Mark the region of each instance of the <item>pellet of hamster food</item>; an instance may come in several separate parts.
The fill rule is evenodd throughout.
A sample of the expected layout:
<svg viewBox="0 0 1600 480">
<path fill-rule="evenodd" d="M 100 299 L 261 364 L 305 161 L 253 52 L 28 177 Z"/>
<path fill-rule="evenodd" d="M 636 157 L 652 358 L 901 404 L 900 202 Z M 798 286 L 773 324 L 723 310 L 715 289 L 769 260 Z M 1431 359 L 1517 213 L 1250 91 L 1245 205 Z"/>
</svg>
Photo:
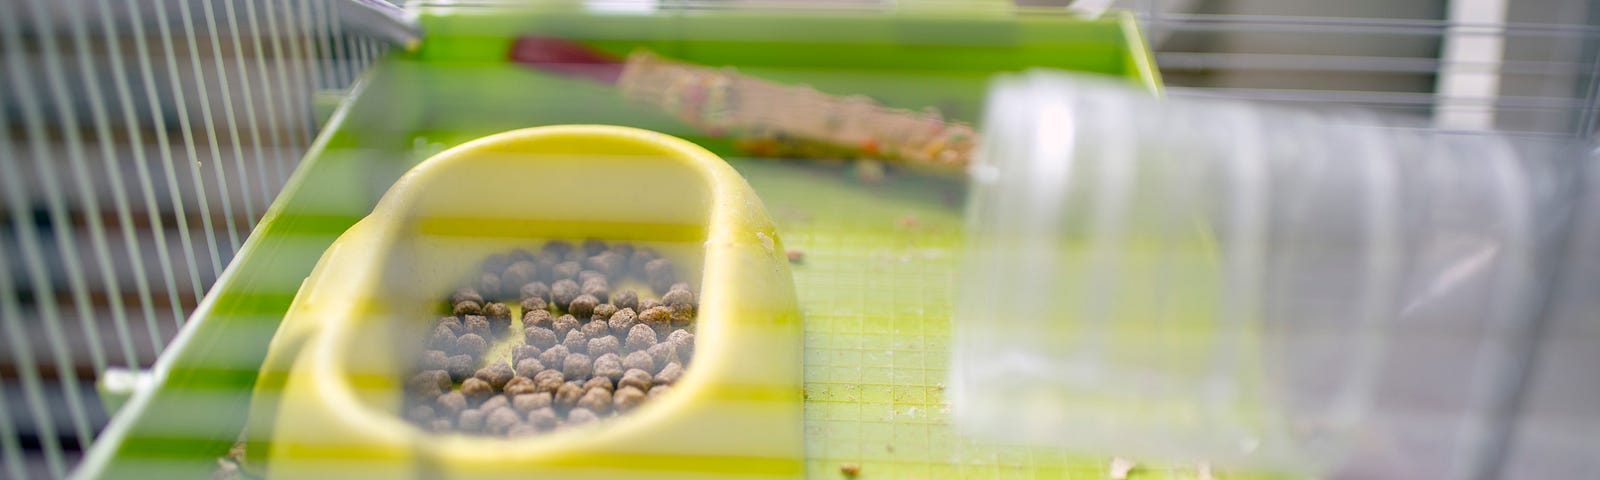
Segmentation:
<svg viewBox="0 0 1600 480">
<path fill-rule="evenodd" d="M 547 368 L 536 358 L 524 358 L 518 362 L 514 368 L 515 373 L 520 376 L 531 378 Z"/>
<path fill-rule="evenodd" d="M 640 369 L 631 369 L 624 372 L 621 379 L 617 383 L 617 388 L 633 387 L 643 391 L 648 392 L 654 384 L 653 377 L 650 373 Z"/>
<path fill-rule="evenodd" d="M 471 301 L 480 304 L 484 303 L 484 297 L 475 290 L 471 288 L 459 288 L 451 293 L 448 297 L 448 301 L 452 306 L 463 301 Z"/>
<path fill-rule="evenodd" d="M 443 325 L 438 325 L 433 331 L 426 344 L 427 348 L 450 352 L 454 352 L 458 335 L 452 332 L 451 329 Z"/>
<path fill-rule="evenodd" d="M 531 282 L 538 280 L 538 267 L 536 263 L 530 259 L 516 262 L 510 265 L 501 275 L 501 285 L 503 289 L 520 292 L 521 288 Z"/>
<path fill-rule="evenodd" d="M 490 272 L 498 274 L 506 269 L 513 261 L 509 255 L 497 253 L 489 256 L 480 264 L 482 272 Z"/>
<path fill-rule="evenodd" d="M 482 336 L 471 333 L 467 333 L 457 338 L 455 351 L 460 354 L 468 355 L 474 358 L 480 357 L 488 348 L 489 344 Z"/>
<path fill-rule="evenodd" d="M 567 307 L 568 313 L 578 319 L 587 320 L 592 316 L 595 307 L 600 304 L 600 300 L 595 296 L 587 294 L 580 294 L 571 301 Z"/>
<path fill-rule="evenodd" d="M 503 361 L 494 361 L 475 372 L 474 377 L 489 383 L 497 391 L 503 389 L 506 384 L 516 375 L 512 367 Z"/>
<path fill-rule="evenodd" d="M 606 250 L 608 245 L 602 240 L 590 238 L 583 241 L 582 244 L 583 251 L 588 255 L 596 255 Z"/>
<path fill-rule="evenodd" d="M 514 377 L 503 386 L 502 393 L 508 396 L 514 396 L 522 394 L 537 393 L 537 388 L 535 383 L 530 377 L 518 375 Z"/>
<path fill-rule="evenodd" d="M 557 426 L 559 419 L 552 407 L 545 407 L 530 411 L 527 415 L 528 423 L 534 426 L 541 431 L 548 431 L 553 429 Z"/>
<path fill-rule="evenodd" d="M 599 420 L 599 416 L 593 411 L 583 408 L 576 408 L 568 413 L 567 422 L 570 425 L 581 425 L 595 422 Z"/>
<path fill-rule="evenodd" d="M 448 354 L 441 350 L 432 349 L 424 351 L 417 365 L 420 370 L 444 370 L 448 368 Z"/>
<path fill-rule="evenodd" d="M 448 358 L 446 370 L 453 381 L 461 381 L 473 375 L 476 369 L 475 367 L 476 361 L 474 357 L 464 354 L 458 354 Z"/>
<path fill-rule="evenodd" d="M 587 353 L 591 356 L 597 359 L 608 354 L 617 355 L 621 355 L 621 343 L 616 337 L 607 333 L 602 336 L 597 338 L 590 338 L 587 349 Z"/>
<path fill-rule="evenodd" d="M 473 433 L 482 432 L 486 417 L 483 411 L 475 409 L 468 409 L 460 412 L 458 418 L 457 425 L 460 430 L 464 432 Z"/>
<path fill-rule="evenodd" d="M 463 318 L 464 334 L 474 334 L 486 339 L 494 337 L 491 326 L 486 317 L 479 315 L 468 315 Z"/>
<path fill-rule="evenodd" d="M 560 308 L 566 308 L 575 299 L 581 294 L 581 288 L 576 282 L 569 278 L 567 279 L 558 279 L 551 284 L 551 290 L 552 302 Z"/>
<path fill-rule="evenodd" d="M 635 250 L 628 260 L 627 266 L 628 270 L 631 274 L 640 278 L 647 278 L 647 265 L 652 261 L 659 259 L 659 255 L 654 250 L 647 248 Z"/>
<path fill-rule="evenodd" d="M 683 373 L 682 367 L 676 361 L 665 365 L 653 378 L 655 385 L 671 385 L 676 383 Z"/>
<path fill-rule="evenodd" d="M 639 298 L 637 292 L 631 289 L 625 289 L 611 296 L 611 303 L 619 309 L 631 309 L 636 312 L 639 311 Z"/>
<path fill-rule="evenodd" d="M 653 365 L 662 366 L 678 360 L 678 356 L 672 343 L 665 342 L 661 342 L 646 349 L 646 353 L 651 357 Z"/>
<path fill-rule="evenodd" d="M 585 296 L 595 297 L 597 305 L 607 302 L 609 295 L 610 286 L 608 281 L 603 278 L 595 278 L 581 282 L 580 293 Z"/>
<path fill-rule="evenodd" d="M 495 394 L 493 387 L 487 382 L 475 377 L 464 379 L 459 391 L 467 397 L 469 404 L 477 405 Z"/>
<path fill-rule="evenodd" d="M 620 309 L 611 303 L 602 303 L 595 306 L 590 320 L 607 321 Z"/>
<path fill-rule="evenodd" d="M 678 329 L 669 334 L 666 341 L 672 345 L 680 360 L 686 364 L 693 355 L 694 349 L 695 335 L 683 329 Z"/>
<path fill-rule="evenodd" d="M 563 255 L 573 250 L 572 244 L 568 242 L 560 240 L 552 240 L 545 243 L 541 248 L 541 252 L 549 252 L 558 255 Z"/>
<path fill-rule="evenodd" d="M 603 389 L 596 388 L 592 389 L 588 389 L 577 402 L 576 406 L 581 409 L 587 409 L 601 415 L 609 413 L 612 407 L 612 396 L 610 391 Z"/>
<path fill-rule="evenodd" d="M 595 319 L 583 324 L 579 329 L 589 341 L 605 336 L 611 336 L 607 321 Z"/>
<path fill-rule="evenodd" d="M 582 265 L 576 261 L 565 261 L 555 265 L 551 274 L 553 280 L 558 282 L 564 280 L 576 281 L 578 277 L 578 273 L 582 271 Z"/>
<path fill-rule="evenodd" d="M 439 396 L 434 400 L 435 410 L 443 414 L 453 416 L 457 415 L 468 408 L 468 401 L 465 395 L 459 391 L 452 391 Z"/>
<path fill-rule="evenodd" d="M 562 384 L 557 390 L 554 397 L 554 405 L 560 410 L 571 409 L 581 397 L 583 393 L 581 384 L 570 381 Z"/>
<path fill-rule="evenodd" d="M 636 408 L 646 400 L 646 393 L 635 386 L 627 386 L 619 389 L 613 394 L 613 410 L 623 414 Z"/>
<path fill-rule="evenodd" d="M 548 304 L 544 299 L 536 297 L 529 297 L 521 300 L 519 304 L 521 307 L 525 317 L 529 313 L 536 311 L 543 311 L 548 308 Z"/>
<path fill-rule="evenodd" d="M 536 410 L 550 407 L 552 405 L 553 397 L 550 393 L 544 392 L 520 394 L 513 397 L 511 403 L 514 410 L 524 415 L 526 415 Z"/>
<path fill-rule="evenodd" d="M 615 353 L 605 353 L 595 359 L 592 373 L 595 378 L 606 378 L 614 382 L 620 380 L 625 370 L 622 364 L 622 359 Z"/>
<path fill-rule="evenodd" d="M 519 365 L 523 359 L 536 359 L 542 350 L 532 345 L 525 345 L 517 345 L 512 348 L 512 359 L 513 365 Z"/>
<path fill-rule="evenodd" d="M 563 315 L 554 320 L 551 327 L 559 338 L 564 338 L 572 330 L 579 328 L 580 324 L 578 320 L 572 315 Z"/>
<path fill-rule="evenodd" d="M 548 329 L 553 327 L 553 316 L 549 311 L 542 309 L 533 309 L 535 310 L 524 311 L 523 319 L 523 325 L 525 328 L 530 327 L 542 327 Z"/>
<path fill-rule="evenodd" d="M 611 277 L 621 277 L 627 268 L 628 259 L 618 253 L 606 251 L 586 258 L 584 262 L 587 267 Z"/>
<path fill-rule="evenodd" d="M 571 354 L 587 353 L 588 337 L 580 330 L 571 330 L 565 337 L 562 344 Z"/>
<path fill-rule="evenodd" d="M 613 314 L 607 321 L 611 334 L 625 337 L 637 322 L 637 317 L 634 310 L 630 308 L 623 308 Z"/>
<path fill-rule="evenodd" d="M 525 261 L 530 261 L 535 259 L 534 255 L 527 250 L 519 248 L 512 250 L 506 254 L 510 262 Z"/>
<path fill-rule="evenodd" d="M 609 392 L 615 390 L 614 382 L 609 378 L 601 376 L 596 376 L 584 382 L 582 387 L 586 391 L 598 388 L 603 389 Z"/>
<path fill-rule="evenodd" d="M 585 269 L 579 272 L 577 276 L 577 281 L 581 286 L 593 280 L 607 280 L 607 275 L 598 271 Z"/>
<path fill-rule="evenodd" d="M 535 375 L 534 380 L 537 392 L 541 392 L 554 394 L 565 382 L 565 378 L 562 372 L 552 369 L 547 369 Z"/>
<path fill-rule="evenodd" d="M 593 360 L 585 354 L 579 353 L 573 353 L 566 357 L 563 364 L 563 373 L 567 378 L 575 380 L 586 380 L 592 375 Z"/>
<path fill-rule="evenodd" d="M 653 358 L 646 351 L 634 351 L 623 358 L 623 365 L 625 369 L 637 369 L 649 372 L 656 372 L 658 367 L 655 363 Z"/>
<path fill-rule="evenodd" d="M 491 302 L 483 308 L 484 315 L 487 319 L 492 333 L 497 337 L 505 333 L 512 324 L 511 314 L 511 310 L 507 305 L 497 302 Z"/>
<path fill-rule="evenodd" d="M 441 317 L 436 323 L 436 327 L 442 326 L 450 330 L 452 334 L 458 336 L 463 333 L 466 333 L 464 326 L 459 317 L 453 316 Z"/>
<path fill-rule="evenodd" d="M 523 285 L 520 289 L 520 299 L 538 298 L 547 302 L 552 299 L 549 284 L 539 281 L 534 281 Z"/>
<path fill-rule="evenodd" d="M 645 266 L 645 277 L 653 289 L 659 292 L 669 291 L 671 285 L 677 282 L 675 271 L 675 267 L 671 261 L 666 259 L 658 259 L 648 262 Z"/>
<path fill-rule="evenodd" d="M 539 326 L 530 326 L 523 330 L 525 344 L 537 348 L 542 352 L 549 349 L 558 344 L 556 333 L 552 329 Z"/>
<path fill-rule="evenodd" d="M 485 420 L 485 431 L 490 434 L 499 435 L 507 433 L 513 427 L 520 423 L 521 417 L 509 406 L 497 408 L 489 413 Z"/>
<path fill-rule="evenodd" d="M 653 332 L 659 335 L 664 335 L 669 334 L 671 330 L 672 313 L 667 307 L 654 307 L 643 312 L 639 315 L 639 319 L 643 324 L 648 326 Z M 630 330 L 630 337 L 632 334 L 632 330 Z"/>
<path fill-rule="evenodd" d="M 499 298 L 502 290 L 501 276 L 499 272 L 485 272 L 481 274 L 477 284 L 477 289 L 480 294 L 487 298 Z"/>
<path fill-rule="evenodd" d="M 565 359 L 571 353 L 562 345 L 555 345 L 543 351 L 537 359 L 548 368 L 553 369 L 561 368 L 564 364 Z"/>
</svg>

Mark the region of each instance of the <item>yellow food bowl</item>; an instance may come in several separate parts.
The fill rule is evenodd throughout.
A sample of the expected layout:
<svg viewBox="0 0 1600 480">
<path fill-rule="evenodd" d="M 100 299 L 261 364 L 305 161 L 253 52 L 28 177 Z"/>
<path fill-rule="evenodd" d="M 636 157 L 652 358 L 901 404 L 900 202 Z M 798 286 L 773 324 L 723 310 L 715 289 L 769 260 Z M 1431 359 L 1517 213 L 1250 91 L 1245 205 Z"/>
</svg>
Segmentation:
<svg viewBox="0 0 1600 480">
<path fill-rule="evenodd" d="M 803 472 L 800 318 L 784 250 L 764 207 L 741 176 L 717 156 L 687 141 L 649 131 L 613 126 L 552 126 L 510 131 L 469 142 L 425 160 L 396 182 L 367 217 L 345 232 L 327 251 L 302 286 L 274 339 L 254 395 L 247 438 L 250 461 L 276 478 L 638 478 L 795 477 Z M 516 248 L 536 248 L 549 239 L 625 241 L 655 249 L 681 267 L 680 278 L 701 286 L 695 357 L 671 392 L 613 419 L 526 437 L 504 438 L 424 431 L 401 418 L 404 385 L 434 324 L 442 297 L 477 272 L 482 258 Z"/>
</svg>

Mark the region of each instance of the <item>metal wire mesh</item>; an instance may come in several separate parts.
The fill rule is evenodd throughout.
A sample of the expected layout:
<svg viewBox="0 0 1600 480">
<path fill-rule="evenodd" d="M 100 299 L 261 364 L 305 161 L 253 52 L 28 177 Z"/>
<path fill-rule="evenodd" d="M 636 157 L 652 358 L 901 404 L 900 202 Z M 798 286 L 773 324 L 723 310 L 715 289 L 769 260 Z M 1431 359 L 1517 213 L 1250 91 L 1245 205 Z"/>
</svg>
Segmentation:
<svg viewBox="0 0 1600 480">
<path fill-rule="evenodd" d="M 4 46 L 0 156 L 4 232 L 0 236 L 0 294 L 6 353 L 0 356 L 0 442 L 7 474 L 15 478 L 62 477 L 107 420 L 93 383 L 110 369 L 150 367 L 265 212 L 316 133 L 313 94 L 346 86 L 386 48 L 373 40 L 342 34 L 336 12 L 327 0 L 172 0 L 117 2 L 105 0 L 7 2 L 7 15 L 0 15 L 0 45 Z"/>
<path fill-rule="evenodd" d="M 0 19 L 0 205 L 0 337 L 0 455 L 5 475 L 16 478 L 64 477 L 107 420 L 94 383 L 117 368 L 148 368 L 172 339 L 272 203 L 317 132 L 316 93 L 345 88 L 388 48 L 381 41 L 347 33 L 335 0 L 14 0 Z M 1493 128 L 1547 135 L 1592 137 L 1600 123 L 1596 12 L 1589 2 L 1549 0 L 1508 10 L 1497 21 L 1449 16 L 1445 1 L 1393 7 L 1389 2 L 1335 2 L 1301 8 L 1265 1 L 1138 0 L 1125 5 L 1139 13 L 1173 96 L 1231 96 L 1310 107 L 1353 106 L 1430 119 L 1441 129 Z M 1450 43 L 1485 39 L 1498 40 L 1501 55 L 1452 55 Z M 1463 75 L 1492 76 L 1489 88 L 1450 90 L 1448 79 Z"/>
</svg>

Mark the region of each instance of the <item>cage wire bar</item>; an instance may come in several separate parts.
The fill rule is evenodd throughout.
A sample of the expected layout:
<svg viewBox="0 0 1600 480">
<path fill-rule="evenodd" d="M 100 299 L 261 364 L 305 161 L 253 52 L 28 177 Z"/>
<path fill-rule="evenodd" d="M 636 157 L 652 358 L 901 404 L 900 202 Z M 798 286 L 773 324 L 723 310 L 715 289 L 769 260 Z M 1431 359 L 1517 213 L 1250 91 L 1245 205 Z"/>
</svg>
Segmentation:
<svg viewBox="0 0 1600 480">
<path fill-rule="evenodd" d="M 380 40 L 353 34 L 341 21 L 337 0 L 7 0 L 0 21 L 0 121 L 6 135 L 0 135 L 0 299 L 0 471 L 12 478 L 64 478 L 107 420 L 95 381 L 151 366 L 259 221 L 317 134 L 316 94 L 345 89 L 389 48 Z M 1384 9 L 1391 2 L 1272 2 L 1264 0 L 1135 0 L 1118 5 L 1137 12 L 1173 96 L 1222 96 L 1309 107 L 1357 107 L 1434 120 L 1436 129 L 1458 128 L 1445 118 L 1462 111 L 1488 119 L 1478 125 L 1527 134 L 1591 139 L 1600 125 L 1596 9 L 1588 1 L 1548 0 L 1510 5 L 1500 1 L 1502 23 L 1447 17 L 1448 1 L 1418 2 L 1398 16 Z M 1447 43 L 1465 36 L 1491 36 L 1503 43 L 1500 58 L 1443 55 Z M 1441 77 L 1462 71 L 1495 76 L 1496 86 L 1465 96 L 1440 91 Z"/>
<path fill-rule="evenodd" d="M 63 478 L 108 419 L 94 385 L 98 379 L 151 366 L 268 208 L 316 134 L 315 93 L 343 90 L 388 48 L 380 42 L 346 33 L 330 0 L 12 0 L 0 17 L 0 45 L 4 56 L 0 86 L 0 187 L 4 208 L 0 215 L 0 328 L 5 339 L 0 356 L 0 457 L 5 477 L 18 478 Z"/>
</svg>

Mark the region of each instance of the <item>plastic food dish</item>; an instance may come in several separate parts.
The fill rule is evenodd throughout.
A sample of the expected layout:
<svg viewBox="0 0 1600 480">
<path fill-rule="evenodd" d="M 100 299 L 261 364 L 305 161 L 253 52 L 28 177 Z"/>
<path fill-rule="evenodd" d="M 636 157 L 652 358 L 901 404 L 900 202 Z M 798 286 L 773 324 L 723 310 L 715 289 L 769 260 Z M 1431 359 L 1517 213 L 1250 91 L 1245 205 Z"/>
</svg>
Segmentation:
<svg viewBox="0 0 1600 480">
<path fill-rule="evenodd" d="M 424 160 L 393 185 L 372 213 L 337 239 L 304 282 L 272 343 L 253 398 L 247 435 L 253 463 L 264 456 L 268 474 L 276 478 L 406 477 L 422 473 L 443 478 L 504 476 L 577 478 L 633 476 L 703 478 L 713 476 L 794 477 L 803 469 L 800 318 L 784 248 L 765 209 L 743 178 L 717 156 L 682 139 L 644 130 L 611 126 L 552 126 L 510 131 L 472 141 Z M 481 258 L 506 249 L 536 247 L 546 240 L 598 238 L 652 247 L 681 266 L 681 278 L 700 286 L 699 331 L 695 362 L 670 393 L 618 418 L 527 437 L 506 439 L 428 432 L 408 424 L 399 414 L 404 378 L 432 321 L 433 300 L 476 269 Z"/>
</svg>

